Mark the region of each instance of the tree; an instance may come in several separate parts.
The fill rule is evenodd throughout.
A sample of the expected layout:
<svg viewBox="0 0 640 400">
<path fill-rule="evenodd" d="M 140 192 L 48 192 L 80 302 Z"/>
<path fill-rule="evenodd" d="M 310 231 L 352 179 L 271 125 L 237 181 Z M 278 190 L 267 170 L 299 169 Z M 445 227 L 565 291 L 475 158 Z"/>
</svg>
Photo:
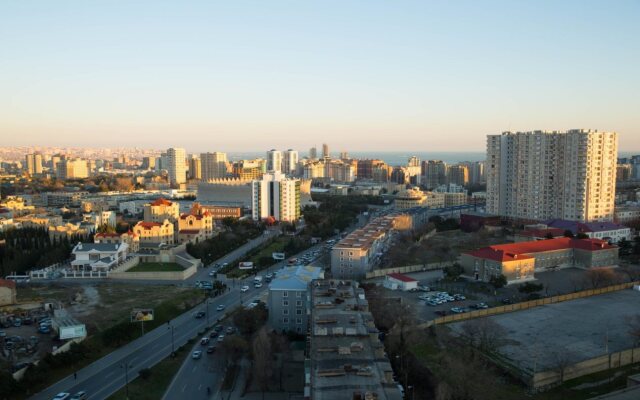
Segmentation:
<svg viewBox="0 0 640 400">
<path fill-rule="evenodd" d="M 554 368 L 559 375 L 560 383 L 564 382 L 565 375 L 568 368 L 573 364 L 574 356 L 570 351 L 565 350 L 561 350 L 554 353 L 553 356 L 553 362 Z"/>
<path fill-rule="evenodd" d="M 636 346 L 640 345 L 640 314 L 639 314 L 629 318 L 628 323 L 629 329 L 628 334 L 632 337 L 634 342 L 634 346 Z"/>
<path fill-rule="evenodd" d="M 496 276 L 492 276 L 489 282 L 491 284 L 497 289 L 504 287 L 507 283 L 507 280 L 505 275 L 501 274 Z"/>
<path fill-rule="evenodd" d="M 268 312 L 265 305 L 263 303 L 259 303 L 258 305 L 250 309 L 243 308 L 234 313 L 233 320 L 234 324 L 241 333 L 250 335 L 257 331 L 261 327 L 265 324 L 268 316 Z"/>
<path fill-rule="evenodd" d="M 269 336 L 265 327 L 262 327 L 253 340 L 252 346 L 253 364 L 253 375 L 256 382 L 262 393 L 268 390 L 269 381 L 273 374 L 272 364 L 273 352 Z"/>
<path fill-rule="evenodd" d="M 574 236 L 574 235 L 572 231 L 567 229 L 568 230 L 565 230 L 563 235 L 564 237 L 573 238 Z"/>
<path fill-rule="evenodd" d="M 103 224 L 99 226 L 97 230 L 97 233 L 105 233 L 110 234 L 115 233 L 116 230 L 111 226 L 107 224 Z"/>
<path fill-rule="evenodd" d="M 616 273 L 614 272 L 612 268 L 602 267 L 598 268 L 592 268 L 587 271 L 585 276 L 592 288 L 598 288 L 608 286 L 614 284 L 617 279 Z"/>
<path fill-rule="evenodd" d="M 454 280 L 456 280 L 464 273 L 464 269 L 459 263 L 455 263 L 451 265 L 444 268 L 443 271 L 447 278 Z"/>
<path fill-rule="evenodd" d="M 134 186 L 131 177 L 118 177 L 115 181 L 114 186 L 113 186 L 116 191 L 127 192 L 133 191 L 132 190 Z"/>
<path fill-rule="evenodd" d="M 488 318 L 476 318 L 464 322 L 462 326 L 463 335 L 471 346 L 476 347 L 484 351 L 490 352 L 494 351 L 503 344 L 505 338 L 507 333 L 507 330 L 493 320 Z"/>
<path fill-rule="evenodd" d="M 236 365 L 241 358 L 249 350 L 249 346 L 246 340 L 239 335 L 230 335 L 232 336 L 227 336 L 220 346 L 219 350 L 221 358 L 227 366 L 232 366 Z"/>
<path fill-rule="evenodd" d="M 577 240 L 578 239 L 588 239 L 589 237 L 588 235 L 582 232 L 581 232 L 576 235 Z"/>
<path fill-rule="evenodd" d="M 532 282 L 527 282 L 523 284 L 522 284 L 518 287 L 518 291 L 521 293 L 529 294 L 541 291 L 544 287 L 544 285 L 540 284 L 530 283 Z"/>
</svg>

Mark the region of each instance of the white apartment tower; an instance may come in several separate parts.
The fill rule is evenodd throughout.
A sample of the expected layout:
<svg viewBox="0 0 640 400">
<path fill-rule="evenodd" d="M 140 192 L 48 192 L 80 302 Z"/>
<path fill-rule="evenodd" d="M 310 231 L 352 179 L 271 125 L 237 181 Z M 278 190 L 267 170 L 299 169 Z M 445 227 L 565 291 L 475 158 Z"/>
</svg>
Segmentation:
<svg viewBox="0 0 640 400">
<path fill-rule="evenodd" d="M 200 157 L 201 161 L 201 175 L 203 181 L 207 181 L 220 178 L 224 178 L 227 174 L 227 154 L 223 152 L 215 152 L 211 153 L 201 153 Z"/>
<path fill-rule="evenodd" d="M 267 165 L 266 167 L 267 171 L 275 171 L 279 172 L 282 171 L 282 161 L 283 159 L 282 152 L 278 150 L 273 149 L 267 152 Z"/>
<path fill-rule="evenodd" d="M 172 186 L 176 186 L 182 184 L 186 182 L 186 152 L 184 148 L 171 148 L 167 150 L 167 167 L 169 182 Z"/>
<path fill-rule="evenodd" d="M 579 129 L 562 132 L 555 131 L 511 132 L 487 136 L 487 158 L 485 166 L 487 185 L 487 212 L 518 219 L 541 220 L 556 218 L 580 221 L 607 221 L 613 219 L 614 208 L 617 153 L 617 133 Z"/>
<path fill-rule="evenodd" d="M 277 221 L 294 221 L 300 218 L 300 180 L 296 179 L 288 178 L 281 172 L 267 172 L 261 179 L 252 181 L 252 218 L 257 221 L 267 218 L 271 216 Z"/>
<path fill-rule="evenodd" d="M 298 162 L 298 153 L 296 150 L 288 149 L 284 153 L 282 164 L 282 169 L 285 174 L 289 175 L 293 175 L 295 174 Z"/>
</svg>

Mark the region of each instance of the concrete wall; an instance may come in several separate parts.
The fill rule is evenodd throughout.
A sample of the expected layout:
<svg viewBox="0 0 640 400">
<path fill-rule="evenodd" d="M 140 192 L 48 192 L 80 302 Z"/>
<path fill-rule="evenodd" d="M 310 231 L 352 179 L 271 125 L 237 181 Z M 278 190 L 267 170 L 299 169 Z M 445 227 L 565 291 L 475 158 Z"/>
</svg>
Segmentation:
<svg viewBox="0 0 640 400">
<path fill-rule="evenodd" d="M 3 286 L 0 286 L 0 306 L 4 305 L 8 305 L 15 304 L 16 302 L 16 289 Z"/>
<path fill-rule="evenodd" d="M 111 279 L 123 279 L 156 280 L 184 280 L 195 274 L 197 271 L 197 265 L 192 265 L 192 266 L 182 271 L 151 272 L 120 272 L 110 273 L 108 277 Z"/>
<path fill-rule="evenodd" d="M 365 278 L 370 279 L 378 277 L 382 277 L 390 273 L 407 273 L 427 271 L 436 270 L 442 269 L 453 264 L 452 262 L 443 262 L 439 263 L 435 263 L 414 265 L 382 269 L 375 270 L 370 272 L 366 273 Z"/>
</svg>

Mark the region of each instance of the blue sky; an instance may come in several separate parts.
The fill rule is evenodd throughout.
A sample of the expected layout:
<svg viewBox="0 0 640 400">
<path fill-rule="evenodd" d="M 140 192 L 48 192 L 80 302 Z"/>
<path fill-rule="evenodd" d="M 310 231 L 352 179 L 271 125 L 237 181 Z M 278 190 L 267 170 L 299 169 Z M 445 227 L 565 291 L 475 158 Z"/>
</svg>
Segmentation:
<svg viewBox="0 0 640 400">
<path fill-rule="evenodd" d="M 435 151 L 484 150 L 486 134 L 512 130 L 588 128 L 617 131 L 620 135 L 620 150 L 640 150 L 640 2 L 636 1 L 438 1 L 182 1 L 4 1 L 0 1 L 0 133 L 6 145 L 140 146 L 158 148 L 180 145 L 190 150 L 263 150 L 270 147 L 307 149 L 310 145 L 328 142 L 334 150 L 406 150 Z"/>
</svg>

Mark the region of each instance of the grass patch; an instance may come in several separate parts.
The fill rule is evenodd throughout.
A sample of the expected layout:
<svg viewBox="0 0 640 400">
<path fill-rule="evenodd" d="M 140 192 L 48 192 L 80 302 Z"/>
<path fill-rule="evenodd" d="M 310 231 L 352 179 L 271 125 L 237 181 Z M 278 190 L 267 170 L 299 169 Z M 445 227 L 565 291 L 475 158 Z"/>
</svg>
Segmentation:
<svg viewBox="0 0 640 400">
<path fill-rule="evenodd" d="M 150 374 L 146 379 L 139 377 L 129 383 L 129 399 L 150 400 L 161 399 L 173 378 L 189 354 L 185 345 L 176 351 L 176 357 L 170 357 L 166 358 L 150 369 Z M 126 390 L 124 387 L 108 398 L 110 400 L 127 400 Z"/>
<path fill-rule="evenodd" d="M 149 262 L 141 263 L 130 269 L 126 272 L 180 272 L 185 269 L 177 263 L 165 263 Z"/>
</svg>

